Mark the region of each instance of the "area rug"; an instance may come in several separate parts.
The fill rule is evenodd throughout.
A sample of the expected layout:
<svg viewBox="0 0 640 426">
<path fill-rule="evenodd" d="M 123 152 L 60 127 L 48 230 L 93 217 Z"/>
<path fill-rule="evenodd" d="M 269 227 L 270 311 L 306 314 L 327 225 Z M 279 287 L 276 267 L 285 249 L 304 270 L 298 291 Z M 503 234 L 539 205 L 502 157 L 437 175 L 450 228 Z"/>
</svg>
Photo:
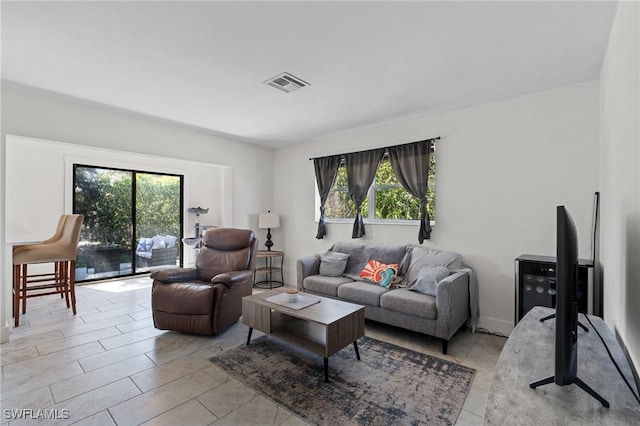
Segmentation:
<svg viewBox="0 0 640 426">
<path fill-rule="evenodd" d="M 212 357 L 211 361 L 237 380 L 262 394 L 314 425 L 436 425 L 452 425 L 456 421 L 474 377 L 475 370 L 452 362 L 413 351 L 367 337 L 357 339 L 361 360 L 357 361 L 353 345 L 349 346 L 329 358 L 329 383 L 324 382 L 323 358 L 319 356 L 268 336 L 263 336 L 252 341 L 250 345 L 243 345 Z"/>
</svg>

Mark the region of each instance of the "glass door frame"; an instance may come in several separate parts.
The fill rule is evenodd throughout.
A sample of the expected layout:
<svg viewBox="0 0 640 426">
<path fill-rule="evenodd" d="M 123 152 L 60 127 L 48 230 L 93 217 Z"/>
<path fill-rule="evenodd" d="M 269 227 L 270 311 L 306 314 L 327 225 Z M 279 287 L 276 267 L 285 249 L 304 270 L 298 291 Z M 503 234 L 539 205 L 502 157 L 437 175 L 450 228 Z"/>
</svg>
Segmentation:
<svg viewBox="0 0 640 426">
<path fill-rule="evenodd" d="M 178 245 L 179 265 L 182 268 L 184 264 L 183 252 L 184 224 L 184 175 L 144 170 L 119 168 L 115 167 L 73 163 L 72 172 L 72 211 L 76 213 L 76 198 L 75 193 L 76 183 L 76 170 L 81 167 L 132 173 L 131 194 L 131 240 L 132 244 L 131 257 L 131 273 L 125 274 L 120 274 L 108 277 L 91 278 L 76 282 L 81 283 L 86 283 L 96 281 L 149 274 L 149 270 L 141 272 L 136 272 L 136 247 L 137 241 L 136 237 L 137 227 L 136 204 L 137 192 L 137 182 L 136 177 L 138 173 L 142 174 L 175 177 L 179 178 L 180 197 L 179 204 L 179 232 L 180 234 L 176 243 Z"/>
</svg>

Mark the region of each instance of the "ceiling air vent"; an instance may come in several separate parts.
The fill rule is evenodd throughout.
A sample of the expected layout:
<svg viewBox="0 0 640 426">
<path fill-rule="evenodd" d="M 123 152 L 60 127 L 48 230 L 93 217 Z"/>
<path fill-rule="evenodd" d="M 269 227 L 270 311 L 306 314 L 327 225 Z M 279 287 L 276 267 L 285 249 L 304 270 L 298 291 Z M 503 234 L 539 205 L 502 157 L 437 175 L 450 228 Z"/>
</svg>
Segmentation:
<svg viewBox="0 0 640 426">
<path fill-rule="evenodd" d="M 285 72 L 269 79 L 263 82 L 271 86 L 281 90 L 287 93 L 295 91 L 306 86 L 309 86 L 310 84 L 301 79 L 290 74 Z"/>
</svg>

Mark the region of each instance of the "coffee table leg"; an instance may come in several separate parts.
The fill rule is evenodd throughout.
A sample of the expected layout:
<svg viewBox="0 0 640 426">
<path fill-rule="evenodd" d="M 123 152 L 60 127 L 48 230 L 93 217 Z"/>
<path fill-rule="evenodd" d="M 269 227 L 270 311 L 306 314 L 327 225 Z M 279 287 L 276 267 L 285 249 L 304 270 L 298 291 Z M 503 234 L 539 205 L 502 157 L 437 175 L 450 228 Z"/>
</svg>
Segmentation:
<svg viewBox="0 0 640 426">
<path fill-rule="evenodd" d="M 252 333 L 253 328 L 251 327 L 250 326 L 248 333 L 247 341 L 247 345 L 249 345 Z"/>
<path fill-rule="evenodd" d="M 328 358 L 326 357 L 324 357 L 324 368 L 325 382 L 329 383 L 328 372 Z"/>
<path fill-rule="evenodd" d="M 358 341 L 354 340 L 353 344 L 357 358 L 358 361 L 360 361 L 360 356 L 358 348 L 357 342 Z"/>
</svg>

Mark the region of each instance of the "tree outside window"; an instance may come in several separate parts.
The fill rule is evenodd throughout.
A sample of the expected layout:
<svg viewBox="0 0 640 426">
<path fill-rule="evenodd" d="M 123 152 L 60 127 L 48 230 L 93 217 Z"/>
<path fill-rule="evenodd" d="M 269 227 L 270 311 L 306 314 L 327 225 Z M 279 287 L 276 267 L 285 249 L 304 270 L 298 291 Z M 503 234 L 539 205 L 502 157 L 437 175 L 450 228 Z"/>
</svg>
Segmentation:
<svg viewBox="0 0 640 426">
<path fill-rule="evenodd" d="M 374 181 L 362 206 L 361 214 L 365 220 L 384 221 L 411 221 L 420 219 L 420 201 L 412 196 L 399 184 L 391 166 L 387 155 L 385 155 L 378 168 Z M 355 206 L 349 196 L 347 188 L 347 176 L 345 164 L 341 164 L 338 170 L 336 181 L 330 192 L 325 205 L 325 216 L 328 220 L 335 219 L 355 219 Z M 432 143 L 432 150 L 429 157 L 429 187 L 427 193 L 429 202 L 427 207 L 432 223 L 435 223 L 436 189 L 435 180 L 436 162 L 435 147 Z"/>
<path fill-rule="evenodd" d="M 173 237 L 176 242 L 182 237 L 182 176 L 92 166 L 75 164 L 74 169 L 74 189 L 73 212 L 84 215 L 84 225 L 81 233 L 76 267 L 84 270 L 78 278 L 78 282 L 92 279 L 128 275 L 164 265 L 175 266 L 180 262 L 179 244 L 167 247 L 167 242 L 156 237 Z M 161 253 L 158 249 L 167 249 Z"/>
</svg>

